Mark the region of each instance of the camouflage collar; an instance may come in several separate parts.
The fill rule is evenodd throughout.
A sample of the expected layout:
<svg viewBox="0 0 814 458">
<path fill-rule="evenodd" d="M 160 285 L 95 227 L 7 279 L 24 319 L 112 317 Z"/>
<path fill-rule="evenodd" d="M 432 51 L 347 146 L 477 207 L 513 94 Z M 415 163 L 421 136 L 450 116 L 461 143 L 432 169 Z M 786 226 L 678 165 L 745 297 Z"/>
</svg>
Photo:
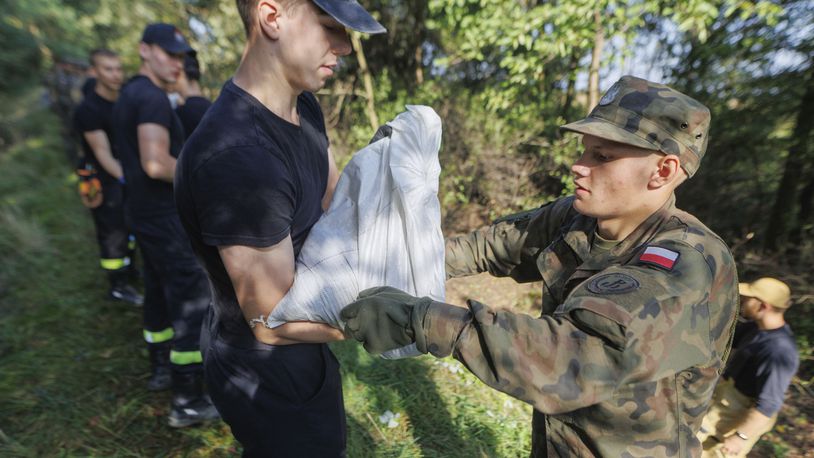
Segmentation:
<svg viewBox="0 0 814 458">
<path fill-rule="evenodd" d="M 621 261 L 633 254 L 636 248 L 646 243 L 653 238 L 676 211 L 674 194 L 672 194 L 661 208 L 652 214 L 621 242 L 609 251 L 599 256 L 591 257 L 590 251 L 597 223 L 595 218 L 578 215 L 569 226 L 563 236 L 564 240 L 570 247 L 583 263 L 579 270 L 600 270 L 611 264 Z"/>
</svg>

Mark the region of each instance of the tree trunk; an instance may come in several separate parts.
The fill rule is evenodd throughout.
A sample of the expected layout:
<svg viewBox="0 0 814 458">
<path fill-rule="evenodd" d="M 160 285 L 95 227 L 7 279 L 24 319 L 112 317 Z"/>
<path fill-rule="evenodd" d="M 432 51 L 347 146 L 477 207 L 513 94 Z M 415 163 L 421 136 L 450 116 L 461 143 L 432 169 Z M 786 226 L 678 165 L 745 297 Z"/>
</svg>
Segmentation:
<svg viewBox="0 0 814 458">
<path fill-rule="evenodd" d="M 600 62 L 605 39 L 601 13 L 599 9 L 594 11 L 595 36 L 589 73 L 588 102 L 588 113 L 597 105 L 599 98 L 599 76 Z"/>
<path fill-rule="evenodd" d="M 803 242 L 812 230 L 812 224 L 814 224 L 814 218 L 812 218 L 812 200 L 814 200 L 814 178 L 811 178 L 801 191 L 799 201 L 799 211 L 797 221 L 795 228 L 792 232 L 792 243 L 799 244 Z"/>
<path fill-rule="evenodd" d="M 569 121 L 568 114 L 575 97 L 575 88 L 578 59 L 577 51 L 575 49 L 570 58 L 568 66 L 568 81 L 565 93 L 565 99 L 561 108 L 561 117 L 567 122 Z"/>
<path fill-rule="evenodd" d="M 428 2 L 425 0 L 416 0 L 411 6 L 414 18 L 414 32 L 416 35 L 417 42 L 415 45 L 414 57 L 415 63 L 415 85 L 418 86 L 422 85 L 424 81 L 423 62 L 423 45 L 427 37 L 426 18 L 428 11 Z"/>
<path fill-rule="evenodd" d="M 814 63 L 812 61 L 806 91 L 799 108 L 796 125 L 793 134 L 793 143 L 786 160 L 784 172 L 776 194 L 775 203 L 768 224 L 764 246 L 767 251 L 776 251 L 787 238 L 794 211 L 794 207 L 798 200 L 798 191 L 803 175 L 803 170 L 808 160 L 808 140 L 814 128 Z"/>
<path fill-rule="evenodd" d="M 352 45 L 356 55 L 359 66 L 359 71 L 361 72 L 367 100 L 367 114 L 373 131 L 375 132 L 379 127 L 379 123 L 375 108 L 375 98 L 373 89 L 373 85 L 371 73 L 367 64 L 359 33 L 352 31 L 351 36 Z"/>
<path fill-rule="evenodd" d="M 419 44 L 415 50 L 415 58 L 416 64 L 415 77 L 416 85 L 422 85 L 424 81 L 423 66 L 423 51 L 422 44 Z"/>
</svg>

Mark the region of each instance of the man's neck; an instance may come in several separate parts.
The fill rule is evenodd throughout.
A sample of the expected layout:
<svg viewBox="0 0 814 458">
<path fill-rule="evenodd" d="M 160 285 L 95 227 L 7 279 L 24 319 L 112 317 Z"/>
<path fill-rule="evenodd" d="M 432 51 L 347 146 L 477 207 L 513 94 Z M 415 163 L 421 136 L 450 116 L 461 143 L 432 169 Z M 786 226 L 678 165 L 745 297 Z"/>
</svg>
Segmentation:
<svg viewBox="0 0 814 458">
<path fill-rule="evenodd" d="M 239 66 L 233 78 L 233 83 L 254 97 L 274 114 L 294 124 L 299 125 L 299 117 L 296 109 L 298 96 L 302 92 L 292 87 L 282 75 L 281 67 L 271 51 L 261 43 L 253 44 L 249 43 L 245 50 Z"/>
<path fill-rule="evenodd" d="M 645 202 L 632 212 L 621 217 L 605 219 L 597 219 L 597 226 L 596 231 L 603 239 L 622 241 L 632 233 L 647 219 L 663 207 L 671 197 L 672 192 L 662 199 L 653 199 L 650 203 Z"/>
<path fill-rule="evenodd" d="M 763 317 L 755 322 L 760 330 L 772 330 L 777 329 L 783 327 L 786 323 L 782 314 L 772 314 Z"/>
<path fill-rule="evenodd" d="M 110 88 L 101 83 L 98 79 L 97 81 L 94 90 L 97 95 L 106 100 L 111 102 L 115 102 L 118 97 L 118 91 Z"/>
<path fill-rule="evenodd" d="M 140 75 L 145 76 L 155 85 L 166 92 L 167 90 L 167 84 L 160 79 L 155 74 L 149 67 L 146 63 L 142 63 L 139 72 Z"/>
</svg>

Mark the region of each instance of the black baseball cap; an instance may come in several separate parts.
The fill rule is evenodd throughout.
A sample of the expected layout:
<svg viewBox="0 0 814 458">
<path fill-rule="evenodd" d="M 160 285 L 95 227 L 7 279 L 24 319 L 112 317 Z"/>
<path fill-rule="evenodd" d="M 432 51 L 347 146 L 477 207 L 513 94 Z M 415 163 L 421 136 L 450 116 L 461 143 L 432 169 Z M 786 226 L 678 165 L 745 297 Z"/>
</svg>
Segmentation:
<svg viewBox="0 0 814 458">
<path fill-rule="evenodd" d="M 193 48 L 189 44 L 179 29 L 173 25 L 164 23 L 153 23 L 145 27 L 141 41 L 147 44 L 153 44 L 157 45 L 167 52 L 174 54 L 180 54 L 192 52 Z"/>
<path fill-rule="evenodd" d="M 369 34 L 380 34 L 386 32 L 386 28 L 373 18 L 367 10 L 355 0 L 311 0 L 316 5 L 342 25 L 353 30 Z"/>
</svg>

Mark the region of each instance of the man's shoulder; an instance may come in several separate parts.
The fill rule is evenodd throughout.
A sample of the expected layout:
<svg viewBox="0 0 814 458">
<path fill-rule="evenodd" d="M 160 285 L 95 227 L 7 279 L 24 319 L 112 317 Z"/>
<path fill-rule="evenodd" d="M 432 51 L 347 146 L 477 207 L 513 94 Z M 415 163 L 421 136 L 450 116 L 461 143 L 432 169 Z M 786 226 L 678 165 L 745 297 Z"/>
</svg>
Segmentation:
<svg viewBox="0 0 814 458">
<path fill-rule="evenodd" d="M 250 110 L 231 99 L 225 99 L 221 97 L 208 109 L 198 126 L 186 142 L 181 155 L 183 161 L 195 164 L 202 165 L 220 156 L 237 155 L 241 157 L 251 157 L 262 154 L 269 154 L 270 148 L 257 134 L 256 124 Z"/>
<path fill-rule="evenodd" d="M 166 104 L 171 110 L 171 105 L 166 92 L 154 84 L 146 76 L 138 75 L 130 79 L 121 90 L 116 104 L 120 106 L 137 105 L 148 103 L 153 103 L 157 100 L 162 102 L 166 99 Z"/>
<path fill-rule="evenodd" d="M 773 332 L 771 336 L 776 343 L 775 350 L 778 354 L 782 354 L 790 359 L 797 358 L 797 347 L 793 332 L 788 324 L 787 324 Z"/>
<path fill-rule="evenodd" d="M 709 228 L 693 215 L 685 211 L 676 209 L 671 215 L 660 231 L 652 240 L 653 244 L 670 245 L 685 250 L 693 250 L 702 255 L 713 274 L 723 267 L 734 266 L 734 260 L 728 246 L 721 237 Z"/>
<path fill-rule="evenodd" d="M 74 111 L 74 122 L 76 129 L 82 132 L 92 131 L 98 129 L 101 125 L 106 125 L 109 121 L 112 114 L 113 107 L 113 103 L 103 104 L 86 96 Z"/>
<path fill-rule="evenodd" d="M 574 217 L 579 215 L 573 208 L 574 196 L 568 196 L 555 199 L 544 204 L 539 207 L 508 215 L 499 218 L 494 221 L 494 224 L 505 222 L 513 222 L 524 219 L 528 219 L 534 221 L 538 221 L 542 218 L 551 219 L 564 223 L 571 221 Z"/>
<path fill-rule="evenodd" d="M 113 102 L 106 100 L 94 92 L 83 98 L 83 99 L 76 109 L 76 113 L 87 116 L 93 116 L 97 117 L 102 116 L 109 116 L 112 111 L 115 102 Z"/>
<path fill-rule="evenodd" d="M 89 116 L 93 116 L 94 112 L 93 108 L 89 102 L 86 96 L 79 104 L 75 109 L 73 115 L 74 121 L 77 122 L 87 119 Z"/>
<path fill-rule="evenodd" d="M 122 93 L 127 92 L 134 92 L 149 91 L 153 92 L 157 91 L 159 92 L 163 92 L 162 89 L 155 85 L 148 77 L 144 75 L 139 74 L 134 76 L 129 79 L 121 90 Z"/>
</svg>

